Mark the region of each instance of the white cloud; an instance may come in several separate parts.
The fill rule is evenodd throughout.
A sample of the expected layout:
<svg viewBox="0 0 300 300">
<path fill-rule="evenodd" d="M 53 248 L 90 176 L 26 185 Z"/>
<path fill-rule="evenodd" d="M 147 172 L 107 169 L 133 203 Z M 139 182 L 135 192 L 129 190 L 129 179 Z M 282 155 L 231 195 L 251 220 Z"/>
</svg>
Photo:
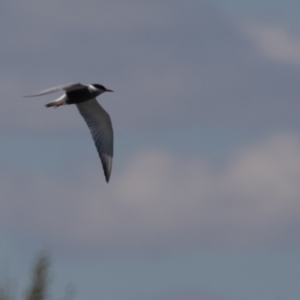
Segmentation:
<svg viewBox="0 0 300 300">
<path fill-rule="evenodd" d="M 294 34 L 290 31 L 282 26 L 278 25 L 252 24 L 247 27 L 247 30 L 250 35 L 258 48 L 262 53 L 270 58 L 283 63 L 293 64 L 300 65 L 300 36 Z"/>
<path fill-rule="evenodd" d="M 0 176 L 1 198 L 0 220 L 3 225 L 15 234 L 38 240 L 60 249 L 72 249 L 108 252 L 147 251 L 157 251 L 198 247 L 245 247 L 277 244 L 282 245 L 293 245 L 299 238 L 299 230 L 300 224 L 298 214 L 300 207 L 299 201 L 300 193 L 300 140 L 292 135 L 281 134 L 239 150 L 231 158 L 223 170 L 216 170 L 200 157 L 183 159 L 161 150 L 141 152 L 122 170 L 114 171 L 112 180 L 107 186 L 104 182 L 101 172 L 94 173 L 95 166 L 69 170 L 59 178 L 55 178 L 48 174 L 30 174 L 27 170 L 21 171 L 2 172 Z"/>
</svg>

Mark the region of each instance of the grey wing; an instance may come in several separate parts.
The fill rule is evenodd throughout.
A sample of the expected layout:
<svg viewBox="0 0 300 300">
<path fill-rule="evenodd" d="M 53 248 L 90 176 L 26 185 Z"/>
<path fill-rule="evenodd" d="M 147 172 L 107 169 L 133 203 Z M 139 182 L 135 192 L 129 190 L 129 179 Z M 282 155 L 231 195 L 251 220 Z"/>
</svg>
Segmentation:
<svg viewBox="0 0 300 300">
<path fill-rule="evenodd" d="M 40 92 L 36 94 L 25 96 L 23 97 L 33 97 L 40 96 L 52 93 L 63 90 L 64 91 L 68 92 L 71 91 L 83 88 L 86 86 L 79 83 L 69 83 L 71 84 L 62 85 L 47 89 Z"/>
<path fill-rule="evenodd" d="M 80 103 L 76 105 L 80 113 L 81 114 L 90 130 L 92 136 L 100 158 L 101 160 L 106 180 L 108 183 L 110 176 L 112 167 L 113 147 L 113 130 L 111 120 L 109 115 L 102 107 L 95 98 L 86 102 Z"/>
</svg>

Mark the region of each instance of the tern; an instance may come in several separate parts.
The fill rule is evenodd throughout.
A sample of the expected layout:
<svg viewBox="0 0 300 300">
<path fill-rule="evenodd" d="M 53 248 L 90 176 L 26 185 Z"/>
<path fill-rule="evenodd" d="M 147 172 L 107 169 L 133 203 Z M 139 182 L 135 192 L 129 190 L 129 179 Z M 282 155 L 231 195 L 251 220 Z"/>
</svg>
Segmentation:
<svg viewBox="0 0 300 300">
<path fill-rule="evenodd" d="M 114 92 L 111 90 L 106 88 L 100 84 L 94 84 L 84 85 L 80 83 L 71 83 L 73 84 L 62 85 L 44 90 L 36 94 L 25 96 L 23 97 L 36 97 L 60 91 L 64 91 L 63 95 L 57 99 L 45 105 L 47 107 L 58 107 L 62 105 L 76 104 L 77 107 L 81 115 L 89 128 L 96 147 L 101 160 L 106 182 L 108 182 L 111 174 L 113 153 L 113 130 L 111 120 L 109 115 L 97 101 L 96 97 L 105 92 Z"/>
</svg>

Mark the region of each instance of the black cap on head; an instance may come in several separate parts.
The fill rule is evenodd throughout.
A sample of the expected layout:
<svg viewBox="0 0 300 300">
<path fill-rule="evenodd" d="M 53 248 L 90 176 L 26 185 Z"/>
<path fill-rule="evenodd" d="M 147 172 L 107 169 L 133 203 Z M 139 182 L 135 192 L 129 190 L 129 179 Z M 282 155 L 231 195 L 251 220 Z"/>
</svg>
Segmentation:
<svg viewBox="0 0 300 300">
<path fill-rule="evenodd" d="M 100 89 L 106 92 L 113 92 L 113 90 L 105 88 L 103 85 L 97 84 L 93 84 L 91 85 L 98 89 Z"/>
<path fill-rule="evenodd" d="M 103 85 L 99 84 L 92 84 L 93 86 L 99 89 L 106 90 L 106 89 Z"/>
</svg>

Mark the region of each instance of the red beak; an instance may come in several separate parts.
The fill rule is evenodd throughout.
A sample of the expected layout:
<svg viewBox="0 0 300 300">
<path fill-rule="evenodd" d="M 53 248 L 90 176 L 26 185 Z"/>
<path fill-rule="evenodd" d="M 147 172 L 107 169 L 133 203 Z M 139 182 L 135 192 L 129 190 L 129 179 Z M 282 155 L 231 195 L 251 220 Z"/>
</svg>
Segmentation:
<svg viewBox="0 0 300 300">
<path fill-rule="evenodd" d="M 105 92 L 113 92 L 113 90 L 107 89 L 106 88 Z"/>
</svg>

